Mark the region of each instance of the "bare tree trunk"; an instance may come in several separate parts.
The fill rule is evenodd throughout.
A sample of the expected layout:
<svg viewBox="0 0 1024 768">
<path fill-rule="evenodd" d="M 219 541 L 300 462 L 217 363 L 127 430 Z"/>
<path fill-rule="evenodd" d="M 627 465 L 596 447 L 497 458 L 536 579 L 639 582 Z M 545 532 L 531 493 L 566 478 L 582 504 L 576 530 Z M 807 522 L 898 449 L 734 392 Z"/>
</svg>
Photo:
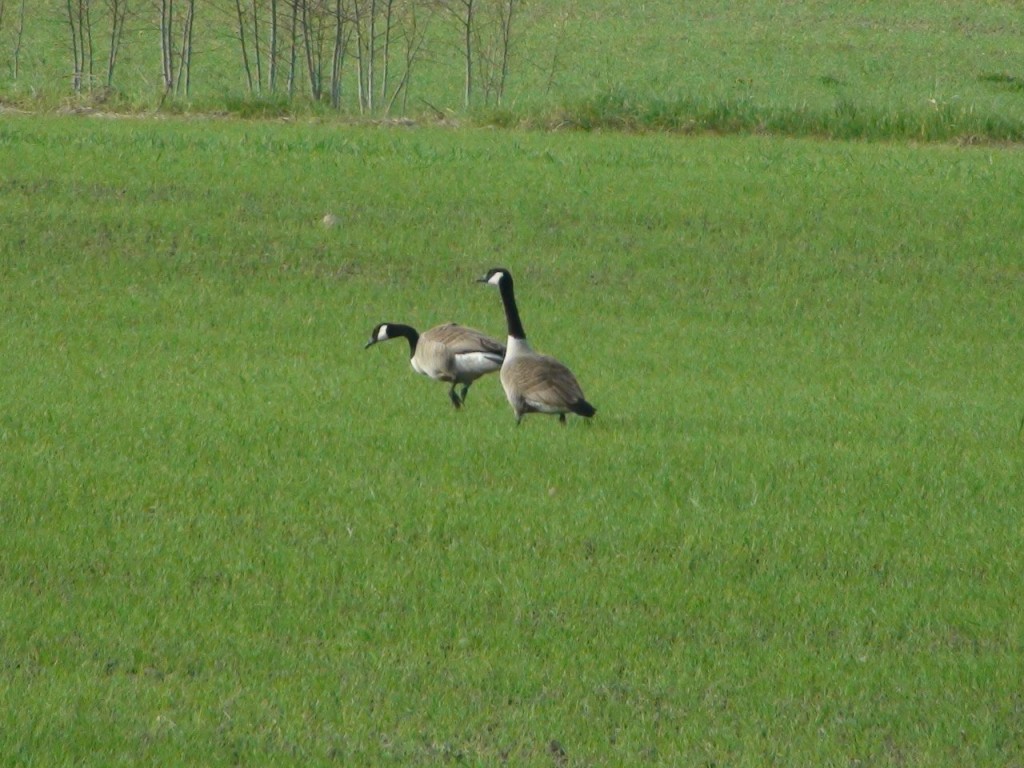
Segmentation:
<svg viewBox="0 0 1024 768">
<path fill-rule="evenodd" d="M 87 67 L 88 76 L 87 83 L 87 87 L 91 92 L 94 79 L 94 54 L 91 25 L 91 12 L 89 0 L 79 0 L 79 28 L 82 35 L 81 46 L 84 53 L 84 63 Z"/>
<path fill-rule="evenodd" d="M 380 106 L 388 104 L 391 44 L 394 27 L 394 0 L 353 0 L 355 32 L 357 45 L 356 58 L 360 112 L 377 112 Z M 408 5 L 414 8 L 416 0 L 412 0 Z"/>
<path fill-rule="evenodd" d="M 173 0 L 160 0 L 160 6 L 161 20 L 160 24 L 161 40 L 162 75 L 165 94 L 164 97 L 171 93 L 174 87 L 173 46 L 172 30 L 173 20 Z"/>
<path fill-rule="evenodd" d="M 241 0 L 236 0 L 235 3 L 237 16 L 239 37 L 244 70 L 246 76 L 248 92 L 251 94 L 254 90 L 253 78 L 248 53 L 246 39 L 246 25 Z"/>
<path fill-rule="evenodd" d="M 383 70 L 381 75 L 380 94 L 380 102 L 385 103 L 387 98 L 390 64 L 390 55 L 391 39 L 393 24 L 393 10 L 394 0 L 385 0 L 385 22 L 384 41 L 382 59 Z"/>
<path fill-rule="evenodd" d="M 366 96 L 367 84 L 366 76 L 367 68 L 365 60 L 367 46 L 365 45 L 364 32 L 363 7 L 358 0 L 353 0 L 354 19 L 357 48 L 356 47 L 357 91 L 359 109 L 361 114 L 366 111 L 368 101 Z"/>
<path fill-rule="evenodd" d="M 256 77 L 257 91 L 262 93 L 263 80 L 262 61 L 260 47 L 259 22 L 259 9 L 257 4 L 257 0 L 252 0 L 253 26 L 253 42 L 256 71 Z"/>
<path fill-rule="evenodd" d="M 117 57 L 122 39 L 125 21 L 127 15 L 129 11 L 129 0 L 109 0 L 108 4 L 111 14 L 111 29 L 106 84 L 107 88 L 112 88 Z"/>
<path fill-rule="evenodd" d="M 476 0 L 457 0 L 453 2 L 447 2 L 443 5 L 457 20 L 461 30 L 463 43 L 464 71 L 464 104 L 468 109 L 472 100 L 474 80 L 474 63 L 475 51 L 474 44 Z"/>
<path fill-rule="evenodd" d="M 160 39 L 164 71 L 164 91 L 169 94 L 174 83 L 174 70 L 171 60 L 171 49 L 173 45 L 171 38 L 171 25 L 172 21 L 171 12 L 174 8 L 172 4 L 173 0 L 161 0 L 160 7 Z"/>
<path fill-rule="evenodd" d="M 108 89 L 112 87 L 114 72 L 115 68 L 120 37 L 119 28 L 119 15 L 120 7 L 119 0 L 112 0 L 108 3 L 111 13 L 111 25 L 107 66 L 106 85 Z"/>
<path fill-rule="evenodd" d="M 475 0 L 464 0 L 463 4 L 466 8 L 465 25 L 465 105 L 468 109 L 472 102 L 473 80 L 473 46 L 472 41 L 473 35 L 474 13 Z"/>
<path fill-rule="evenodd" d="M 76 93 L 80 93 L 86 81 L 91 85 L 94 66 L 89 0 L 67 0 L 66 5 L 69 27 L 71 35 L 73 63 L 72 82 L 72 88 Z"/>
<path fill-rule="evenodd" d="M 297 62 L 298 36 L 298 10 L 300 0 L 291 0 L 291 6 L 292 10 L 290 36 L 290 54 L 289 69 L 287 83 L 287 90 L 289 98 L 293 98 L 295 89 L 295 77 Z"/>
<path fill-rule="evenodd" d="M 349 37 L 345 33 L 344 24 L 345 18 L 342 0 L 335 0 L 335 35 L 332 62 L 331 87 L 331 104 L 334 109 L 339 109 L 341 101 L 341 78 L 346 50 Z"/>
<path fill-rule="evenodd" d="M 320 101 L 322 97 L 321 68 L 318 41 L 319 35 L 314 33 L 312 16 L 309 7 L 308 0 L 302 0 L 302 25 L 308 73 L 310 80 L 310 92 L 314 101 Z"/>
<path fill-rule="evenodd" d="M 269 60 L 268 87 L 270 92 L 274 93 L 276 89 L 278 49 L 278 19 L 277 0 L 270 0 L 270 23 Z"/>
<path fill-rule="evenodd" d="M 511 34 L 512 22 L 517 0 L 503 0 L 500 12 L 500 39 L 501 49 L 500 54 L 501 58 L 500 75 L 496 93 L 496 102 L 500 107 L 503 99 L 509 71 L 511 48 Z"/>
<path fill-rule="evenodd" d="M 20 10 L 19 17 L 15 32 L 15 44 L 13 53 L 14 67 L 14 79 L 17 80 L 20 73 L 20 54 L 22 46 L 24 27 L 26 0 L 22 0 Z"/>
<path fill-rule="evenodd" d="M 184 93 L 186 97 L 189 95 L 191 86 L 191 62 L 195 0 L 187 0 L 188 4 L 183 25 L 182 44 L 179 59 L 179 65 L 176 86 L 180 94 L 181 85 L 184 81 Z"/>
<path fill-rule="evenodd" d="M 79 34 L 76 24 L 76 15 L 72 0 L 67 0 L 67 8 L 68 20 L 71 36 L 73 63 L 72 78 L 72 89 L 77 93 L 81 91 L 82 73 L 81 55 L 79 47 Z"/>
<path fill-rule="evenodd" d="M 376 27 L 377 5 L 376 0 L 370 0 L 367 63 L 367 108 L 371 114 L 374 110 L 375 61 L 377 56 L 376 49 Z"/>
</svg>

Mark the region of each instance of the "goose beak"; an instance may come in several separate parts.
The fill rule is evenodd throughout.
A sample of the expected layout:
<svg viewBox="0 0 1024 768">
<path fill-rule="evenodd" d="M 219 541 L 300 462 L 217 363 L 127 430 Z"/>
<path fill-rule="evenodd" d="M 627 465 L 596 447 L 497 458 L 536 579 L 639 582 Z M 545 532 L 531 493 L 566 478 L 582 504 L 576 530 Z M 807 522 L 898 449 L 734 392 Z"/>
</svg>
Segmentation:
<svg viewBox="0 0 1024 768">
<path fill-rule="evenodd" d="M 478 278 L 474 282 L 481 283 L 487 283 L 488 281 L 487 275 L 482 277 Z"/>
<path fill-rule="evenodd" d="M 378 341 L 372 337 L 364 346 L 364 349 L 366 349 L 373 345 Z"/>
</svg>

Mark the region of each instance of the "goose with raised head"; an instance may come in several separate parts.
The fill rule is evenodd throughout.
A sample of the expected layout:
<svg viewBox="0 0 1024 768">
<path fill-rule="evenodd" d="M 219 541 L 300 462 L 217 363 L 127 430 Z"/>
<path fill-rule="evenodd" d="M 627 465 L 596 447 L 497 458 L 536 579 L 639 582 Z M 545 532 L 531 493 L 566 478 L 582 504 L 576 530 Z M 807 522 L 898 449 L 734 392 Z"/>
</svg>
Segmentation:
<svg viewBox="0 0 1024 768">
<path fill-rule="evenodd" d="M 555 358 L 535 352 L 527 341 L 516 302 L 512 275 L 506 268 L 493 268 L 477 282 L 498 286 L 506 317 L 508 334 L 507 349 L 500 373 L 500 379 L 508 400 L 513 409 L 518 424 L 526 413 L 558 414 L 560 423 L 565 423 L 567 413 L 574 413 L 587 418 L 592 417 L 597 410 L 585 398 L 579 383 L 569 368 Z"/>
<path fill-rule="evenodd" d="M 365 349 L 379 342 L 401 337 L 407 339 L 410 349 L 410 364 L 415 371 L 436 380 L 450 383 L 449 397 L 457 409 L 464 404 L 470 385 L 477 379 L 486 374 L 500 369 L 505 353 L 505 346 L 498 341 L 477 330 L 453 323 L 447 323 L 419 333 L 409 325 L 387 322 L 378 324 L 373 330 Z M 461 384 L 461 395 L 456 393 L 456 386 Z"/>
</svg>

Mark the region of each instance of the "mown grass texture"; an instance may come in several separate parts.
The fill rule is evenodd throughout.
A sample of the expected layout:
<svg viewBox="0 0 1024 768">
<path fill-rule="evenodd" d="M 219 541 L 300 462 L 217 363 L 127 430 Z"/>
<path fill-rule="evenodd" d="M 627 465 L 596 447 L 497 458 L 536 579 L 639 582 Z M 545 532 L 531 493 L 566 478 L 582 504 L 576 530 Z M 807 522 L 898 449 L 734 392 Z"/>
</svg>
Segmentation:
<svg viewBox="0 0 1024 768">
<path fill-rule="evenodd" d="M 1021 157 L 1014 151 L 733 139 L 561 135 L 230 123 L 14 119 L 0 123 L 3 315 L 0 632 L 0 749 L 7 764 L 441 764 L 1014 764 L 1021 756 L 1021 417 L 1018 296 L 1024 275 L 1019 258 Z M 497 292 L 472 280 L 499 263 L 515 272 L 525 326 L 536 346 L 567 361 L 600 411 L 592 424 L 529 417 L 517 428 L 494 376 L 474 384 L 466 409 L 455 413 L 440 385 L 413 374 L 400 343 L 361 349 L 372 326 L 383 319 L 424 327 L 450 318 L 502 334 Z"/>
</svg>

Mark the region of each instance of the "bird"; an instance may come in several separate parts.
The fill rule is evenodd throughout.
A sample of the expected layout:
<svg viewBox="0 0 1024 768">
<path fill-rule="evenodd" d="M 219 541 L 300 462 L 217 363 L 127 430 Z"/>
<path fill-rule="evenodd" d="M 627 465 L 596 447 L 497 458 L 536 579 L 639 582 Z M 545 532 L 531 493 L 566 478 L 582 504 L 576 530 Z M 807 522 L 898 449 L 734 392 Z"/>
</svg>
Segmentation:
<svg viewBox="0 0 1024 768">
<path fill-rule="evenodd" d="M 499 287 L 506 317 L 508 334 L 506 352 L 500 371 L 500 381 L 515 415 L 517 426 L 526 413 L 558 414 L 560 423 L 566 424 L 566 413 L 574 413 L 589 419 L 595 415 L 597 409 L 586 400 L 578 381 L 568 367 L 555 358 L 535 352 L 527 340 L 515 300 L 513 277 L 507 268 L 491 268 L 478 282 Z"/>
<path fill-rule="evenodd" d="M 497 340 L 475 329 L 449 322 L 420 333 L 408 325 L 384 321 L 375 327 L 364 349 L 382 341 L 402 337 L 408 339 L 410 350 L 410 364 L 415 371 L 436 380 L 450 383 L 449 398 L 456 409 L 464 405 L 469 387 L 475 380 L 488 373 L 499 370 L 503 362 L 506 347 Z M 456 393 L 456 387 L 461 384 L 461 395 Z"/>
</svg>

